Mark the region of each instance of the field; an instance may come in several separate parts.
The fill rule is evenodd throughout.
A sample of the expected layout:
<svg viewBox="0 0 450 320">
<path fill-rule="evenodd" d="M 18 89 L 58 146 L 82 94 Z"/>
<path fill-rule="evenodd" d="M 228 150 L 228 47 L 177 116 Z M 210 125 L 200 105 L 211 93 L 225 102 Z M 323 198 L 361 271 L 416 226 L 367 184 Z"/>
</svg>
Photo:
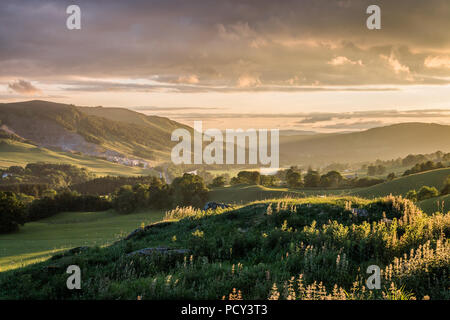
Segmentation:
<svg viewBox="0 0 450 320">
<path fill-rule="evenodd" d="M 445 178 L 450 175 L 450 168 L 443 168 L 415 174 L 395 179 L 391 181 L 354 191 L 350 192 L 353 195 L 370 198 L 384 196 L 391 194 L 394 195 L 405 195 L 409 190 L 414 189 L 418 190 L 423 186 L 428 186 L 435 187 L 439 190 L 441 190 L 444 184 Z"/>
<path fill-rule="evenodd" d="M 45 148 L 40 148 L 33 145 L 16 141 L 2 139 L 0 142 L 0 168 L 5 168 L 11 166 L 24 166 L 28 163 L 39 162 L 60 163 L 69 164 L 87 167 L 92 172 L 100 176 L 108 175 L 121 176 L 132 176 L 156 174 L 155 170 L 149 169 L 145 169 L 138 167 L 133 167 L 117 164 L 97 158 L 84 155 L 79 155 L 71 153 L 53 151 Z"/>
<path fill-rule="evenodd" d="M 390 195 L 405 195 L 409 190 L 414 189 L 419 190 L 423 185 L 436 187 L 440 191 L 446 178 L 450 173 L 450 168 L 444 168 L 397 178 L 391 181 L 365 188 L 347 189 L 331 189 L 327 190 L 319 189 L 294 189 L 275 187 L 267 187 L 256 185 L 239 185 L 226 187 L 216 188 L 211 191 L 210 196 L 211 200 L 215 201 L 228 203 L 243 204 L 258 200 L 262 200 L 274 198 L 282 198 L 288 196 L 298 197 L 313 196 L 330 196 L 349 195 L 363 197 L 368 199 Z M 437 208 L 436 202 L 438 198 L 425 200 L 420 206 L 424 210 L 429 213 L 434 212 Z M 443 208 L 449 211 L 450 200 L 446 197 L 442 197 L 441 201 L 447 202 L 447 206 Z"/>
<path fill-rule="evenodd" d="M 81 246 L 105 245 L 119 239 L 131 231 L 137 228 L 143 223 L 148 224 L 160 220 L 163 216 L 163 212 L 159 211 L 153 211 L 124 215 L 120 215 L 112 211 L 106 211 L 104 212 L 74 212 L 62 213 L 52 217 L 35 222 L 27 223 L 17 233 L 0 235 L 0 271 L 17 268 L 32 263 L 47 259 L 54 254 L 65 249 Z"/>
<path fill-rule="evenodd" d="M 268 187 L 257 185 L 237 185 L 218 188 L 214 188 L 210 193 L 210 199 L 213 201 L 238 204 L 245 204 L 257 200 L 263 200 L 276 198 L 293 197 L 318 196 L 333 195 L 344 195 L 349 193 L 349 189 L 324 190 L 320 189 L 303 189 L 299 190 L 280 187 Z"/>
</svg>

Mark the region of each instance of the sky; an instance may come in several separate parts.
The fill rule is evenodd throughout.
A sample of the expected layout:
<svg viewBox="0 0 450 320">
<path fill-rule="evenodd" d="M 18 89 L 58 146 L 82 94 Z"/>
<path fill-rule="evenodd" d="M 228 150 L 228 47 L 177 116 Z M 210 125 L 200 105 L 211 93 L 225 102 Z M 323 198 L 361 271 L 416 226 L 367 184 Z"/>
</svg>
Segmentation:
<svg viewBox="0 0 450 320">
<path fill-rule="evenodd" d="M 143 113 L 164 116 L 189 124 L 202 119 L 206 128 L 272 128 L 324 132 L 361 130 L 398 122 L 432 122 L 450 124 L 450 2 L 446 0 L 398 0 L 394 1 L 338 0 L 233 1 L 139 0 L 122 1 L 2 0 L 0 4 L 0 103 L 37 99 L 87 106 L 126 107 Z M 381 30 L 370 30 L 366 27 L 367 7 L 376 3 L 381 9 Z M 74 3 L 81 8 L 81 30 L 68 30 L 66 8 Z"/>
</svg>

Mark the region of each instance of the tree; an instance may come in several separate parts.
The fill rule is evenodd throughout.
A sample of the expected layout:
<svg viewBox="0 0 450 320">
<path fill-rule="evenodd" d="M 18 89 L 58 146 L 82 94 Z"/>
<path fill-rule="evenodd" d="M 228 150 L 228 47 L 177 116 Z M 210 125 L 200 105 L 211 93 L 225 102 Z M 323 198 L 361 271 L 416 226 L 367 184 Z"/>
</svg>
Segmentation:
<svg viewBox="0 0 450 320">
<path fill-rule="evenodd" d="M 135 194 L 133 190 L 133 187 L 129 185 L 126 185 L 119 188 L 119 189 L 113 197 L 113 206 L 115 210 L 121 213 L 126 213 L 124 214 L 130 213 L 136 210 L 137 206 Z"/>
<path fill-rule="evenodd" d="M 18 230 L 19 226 L 25 224 L 25 210 L 24 205 L 17 197 L 14 193 L 10 192 L 0 192 L 0 233 L 4 233 L 11 232 Z"/>
<path fill-rule="evenodd" d="M 137 184 L 133 186 L 134 197 L 136 202 L 135 206 L 138 208 L 144 208 L 149 207 L 150 189 L 149 191 L 150 186 L 146 184 Z"/>
<path fill-rule="evenodd" d="M 202 207 L 208 198 L 208 191 L 202 178 L 196 175 L 190 174 L 185 173 L 182 177 L 178 177 L 173 180 L 171 187 L 173 193 L 174 201 L 174 205 L 185 206 L 191 206 Z"/>
<path fill-rule="evenodd" d="M 405 171 L 403 175 L 405 176 L 416 173 L 432 170 L 442 168 L 445 166 L 440 162 L 435 163 L 432 161 L 426 161 L 428 162 L 419 163 L 415 165 L 410 169 Z"/>
<path fill-rule="evenodd" d="M 252 185 L 256 185 L 260 184 L 260 173 L 257 171 L 240 171 L 237 176 L 238 179 L 240 183 L 248 184 Z"/>
<path fill-rule="evenodd" d="M 218 176 L 214 178 L 211 184 L 211 187 L 221 187 L 225 186 L 226 183 L 225 178 L 226 177 L 220 176 Z"/>
<path fill-rule="evenodd" d="M 367 171 L 369 176 L 379 175 L 383 175 L 386 171 L 386 167 L 382 165 L 371 165 L 370 167 L 369 165 Z"/>
<path fill-rule="evenodd" d="M 385 180 L 381 179 L 366 177 L 362 177 L 364 178 L 356 179 L 353 182 L 352 180 L 352 185 L 355 187 L 367 187 L 379 184 L 385 182 L 383 181 Z"/>
<path fill-rule="evenodd" d="M 260 184 L 264 186 L 270 186 L 268 187 L 276 186 L 279 184 L 279 180 L 277 176 L 275 175 L 260 175 Z"/>
<path fill-rule="evenodd" d="M 392 173 L 389 173 L 387 177 L 387 181 L 391 181 L 395 179 L 396 177 L 395 173 L 391 172 Z"/>
<path fill-rule="evenodd" d="M 344 179 L 340 173 L 336 171 L 331 171 L 326 174 L 321 176 L 320 179 L 320 186 L 328 188 L 331 187 L 335 188 L 340 186 L 341 183 Z"/>
<path fill-rule="evenodd" d="M 320 175 L 318 172 L 311 169 L 308 169 L 308 171 L 304 178 L 304 183 L 305 187 L 318 187 L 320 183 Z"/>
<path fill-rule="evenodd" d="M 169 208 L 172 206 L 171 191 L 170 187 L 160 179 L 156 178 L 150 185 L 149 190 L 149 199 L 148 199 L 150 207 L 157 209 Z"/>
<path fill-rule="evenodd" d="M 417 194 L 417 200 L 420 201 L 436 197 L 439 195 L 439 191 L 434 187 L 424 186 L 423 185 Z"/>
<path fill-rule="evenodd" d="M 232 177 L 230 181 L 230 184 L 233 185 L 237 185 L 241 183 L 238 177 Z"/>
<path fill-rule="evenodd" d="M 298 188 L 303 186 L 303 184 L 301 176 L 301 172 L 295 167 L 290 167 L 286 172 L 286 182 L 289 188 Z"/>
</svg>

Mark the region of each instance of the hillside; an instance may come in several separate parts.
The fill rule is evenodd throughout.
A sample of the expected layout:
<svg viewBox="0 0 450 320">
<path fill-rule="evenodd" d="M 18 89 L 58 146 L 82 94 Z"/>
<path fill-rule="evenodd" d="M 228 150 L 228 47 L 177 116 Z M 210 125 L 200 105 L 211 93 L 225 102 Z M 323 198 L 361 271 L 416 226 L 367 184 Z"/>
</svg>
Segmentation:
<svg viewBox="0 0 450 320">
<path fill-rule="evenodd" d="M 99 156 L 122 161 L 129 160 L 146 160 L 152 164 L 170 160 L 170 152 L 175 143 L 169 138 L 175 128 L 184 128 L 191 131 L 190 127 L 184 125 L 163 117 L 149 116 L 123 108 L 85 107 L 35 100 L 23 102 L 0 104 L 0 123 L 2 130 L 32 141 L 39 146 L 50 148 L 58 148 L 64 151 L 78 151 L 88 155 Z M 316 167 L 334 162 L 346 162 L 350 163 L 380 159 L 392 159 L 410 154 L 429 153 L 439 150 L 446 152 L 450 151 L 450 136 L 450 126 L 419 123 L 406 123 L 371 129 L 360 132 L 336 134 L 292 133 L 280 136 L 280 162 L 281 166 L 292 165 L 312 165 Z"/>
<path fill-rule="evenodd" d="M 334 190 L 314 189 L 291 189 L 284 187 L 267 187 L 259 185 L 246 185 L 242 184 L 238 185 L 216 188 L 212 189 L 209 195 L 211 201 L 236 204 L 246 204 L 257 200 L 278 199 L 288 197 L 296 197 L 300 198 L 308 196 L 342 195 L 348 194 L 351 189 L 338 189 Z"/>
<path fill-rule="evenodd" d="M 447 176 L 450 175 L 450 168 L 442 168 L 444 169 L 439 169 L 415 174 L 395 179 L 391 181 L 369 187 L 356 190 L 349 193 L 353 195 L 367 198 L 371 198 L 389 195 L 389 194 L 396 195 L 405 195 L 410 190 L 414 189 L 418 190 L 423 186 L 428 186 L 435 187 L 440 191 L 444 185 L 444 182 Z"/>
<path fill-rule="evenodd" d="M 43 148 L 23 142 L 6 139 L 0 139 L 0 168 L 6 168 L 12 166 L 24 166 L 29 163 L 43 162 L 52 163 L 70 164 L 88 168 L 93 173 L 100 176 L 108 175 L 117 176 L 136 176 L 140 175 L 157 174 L 154 170 L 128 166 L 118 164 L 98 158 L 85 155 L 72 153 L 68 152 L 56 151 Z"/>
<path fill-rule="evenodd" d="M 259 185 L 238 185 L 216 188 L 212 189 L 210 193 L 210 200 L 224 203 L 245 204 L 257 200 L 263 200 L 275 198 L 294 197 L 319 196 L 340 196 L 349 195 L 367 198 L 373 198 L 391 195 L 405 195 L 409 190 L 414 189 L 418 190 L 423 186 L 434 186 L 440 191 L 446 178 L 450 173 L 450 168 L 444 168 L 397 178 L 391 181 L 369 187 L 362 188 L 346 189 L 292 189 L 280 187 L 267 187 Z M 435 211 L 437 198 L 424 201 L 418 205 L 422 208 L 429 213 L 432 206 Z M 450 206 L 450 201 L 443 197 L 442 200 L 446 200 Z M 448 206 L 443 207 L 448 209 Z"/>
<path fill-rule="evenodd" d="M 214 201 L 225 203 L 243 204 L 258 200 L 261 200 L 277 198 L 281 198 L 290 195 L 295 196 L 301 193 L 285 188 L 270 188 L 259 185 L 236 185 L 226 187 L 214 188 L 209 194 L 209 198 Z"/>
<path fill-rule="evenodd" d="M 43 147 L 59 148 L 65 151 L 78 151 L 88 155 L 101 156 L 108 158 L 135 158 L 156 161 L 169 160 L 171 148 L 174 144 L 170 139 L 171 132 L 177 128 L 190 128 L 166 118 L 156 117 L 150 117 L 125 109 L 112 110 L 108 108 L 86 108 L 37 100 L 17 103 L 0 104 L 0 122 L 8 130 Z"/>
<path fill-rule="evenodd" d="M 392 197 L 372 201 L 351 197 L 341 198 L 311 198 L 258 202 L 239 207 L 205 213 L 191 209 L 169 213 L 165 216 L 173 219 L 139 228 L 122 240 L 105 247 L 82 247 L 56 254 L 49 260 L 0 273 L 0 299 L 105 299 L 109 300 L 164 299 L 236 299 L 264 300 L 269 298 L 318 300 L 323 299 L 422 299 L 426 294 L 432 299 L 448 299 L 449 278 L 445 276 L 449 271 L 449 216 L 427 216 L 416 210 L 410 202 Z M 365 283 L 367 265 L 394 268 L 387 279 L 383 277 L 381 290 L 366 290 Z M 80 266 L 84 280 L 82 290 L 66 290 L 66 270 L 69 265 Z M 414 256 L 412 250 L 423 250 L 423 255 Z M 400 223 L 390 224 L 396 218 Z"/>
<path fill-rule="evenodd" d="M 332 162 L 344 162 L 353 163 L 363 161 L 386 160 L 413 154 L 430 153 L 439 150 L 446 152 L 450 152 L 450 126 L 445 125 L 418 123 L 405 123 L 375 128 L 360 132 L 339 134 L 313 135 L 308 136 L 302 135 L 298 136 L 280 137 L 280 165 L 301 164 L 317 166 Z"/>
<path fill-rule="evenodd" d="M 449 194 L 447 195 L 446 195 L 421 201 L 417 203 L 417 206 L 423 210 L 423 211 L 428 213 L 431 214 L 437 212 L 449 212 L 450 210 L 450 194 Z"/>
</svg>

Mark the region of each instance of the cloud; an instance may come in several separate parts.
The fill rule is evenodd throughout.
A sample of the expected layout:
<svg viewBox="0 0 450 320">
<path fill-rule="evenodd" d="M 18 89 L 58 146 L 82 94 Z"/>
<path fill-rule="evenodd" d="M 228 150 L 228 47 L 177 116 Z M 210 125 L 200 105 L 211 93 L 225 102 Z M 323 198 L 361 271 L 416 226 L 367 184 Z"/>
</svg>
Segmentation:
<svg viewBox="0 0 450 320">
<path fill-rule="evenodd" d="M 340 57 L 337 57 L 328 62 L 328 64 L 330 64 L 334 66 L 346 65 L 347 64 L 354 65 L 358 65 L 362 66 L 363 64 L 361 60 L 355 61 L 353 61 L 343 56 L 338 56 Z"/>
<path fill-rule="evenodd" d="M 241 88 L 248 88 L 257 86 L 261 85 L 261 82 L 258 76 L 243 75 L 239 77 L 238 82 L 238 87 Z"/>
<path fill-rule="evenodd" d="M 299 119 L 295 122 L 300 125 L 309 124 L 313 124 L 335 120 L 356 120 L 361 121 L 361 119 L 384 119 L 403 118 L 412 119 L 435 118 L 450 118 L 450 109 L 426 109 L 422 110 L 404 110 L 400 111 L 396 110 L 376 110 L 345 112 L 314 112 L 308 113 L 303 112 L 281 113 L 259 113 L 255 114 L 251 113 L 192 113 L 172 115 L 173 116 L 189 119 L 211 119 L 234 118 L 260 118 L 273 119 L 277 118 L 284 119 Z"/>
<path fill-rule="evenodd" d="M 178 79 L 174 82 L 184 84 L 182 83 L 191 84 L 195 84 L 199 83 L 199 79 L 197 75 L 189 75 L 185 76 L 182 76 L 178 77 Z"/>
<path fill-rule="evenodd" d="M 180 83 L 172 78 L 161 78 L 160 81 L 150 81 L 147 83 L 131 82 L 127 79 L 111 81 L 104 80 L 89 80 L 89 79 L 65 81 L 59 84 L 67 91 L 88 92 L 166 92 L 195 93 L 216 92 L 220 93 L 241 92 L 265 92 L 269 91 L 274 92 L 374 92 L 399 91 L 400 89 L 393 87 L 350 86 L 322 86 L 316 82 L 308 85 L 299 85 L 298 78 L 290 79 L 280 84 L 263 84 L 260 79 L 256 76 L 243 75 L 238 78 L 236 86 L 232 86 L 196 83 L 192 84 L 186 83 Z"/>
<path fill-rule="evenodd" d="M 33 95 L 40 94 L 43 92 L 42 91 L 34 86 L 29 82 L 24 80 L 18 80 L 16 81 L 8 84 L 8 88 L 12 90 L 17 93 L 25 95 Z"/>
<path fill-rule="evenodd" d="M 430 68 L 450 68 L 450 56 L 430 56 L 426 58 L 424 62 L 425 67 Z"/>
<path fill-rule="evenodd" d="M 300 124 L 308 124 L 325 121 L 329 121 L 333 119 L 335 116 L 335 114 L 319 114 L 307 117 L 297 122 Z"/>
<path fill-rule="evenodd" d="M 382 8 L 382 29 L 373 33 L 365 27 L 366 9 L 373 1 L 330 0 L 284 1 L 280 3 L 270 0 L 241 0 L 238 5 L 234 0 L 215 1 L 201 0 L 190 2 L 179 0 L 165 0 L 96 1 L 80 0 L 76 2 L 82 9 L 82 30 L 70 31 L 65 27 L 65 2 L 57 0 L 35 1 L 31 6 L 27 0 L 2 0 L 0 4 L 0 21 L 9 28 L 0 28 L 0 67 L 3 77 L 63 80 L 71 76 L 130 78 L 146 78 L 157 77 L 170 83 L 185 84 L 186 88 L 176 88 L 177 92 L 208 91 L 273 90 L 290 82 L 300 86 L 309 86 L 315 82 L 325 86 L 440 84 L 450 83 L 450 74 L 446 57 L 450 51 L 450 6 L 447 0 L 415 0 L 379 1 Z M 172 90 L 154 86 L 152 90 Z M 412 12 L 405 13 L 405 8 L 414 8 Z"/>
<path fill-rule="evenodd" d="M 199 110 L 217 110 L 222 108 L 214 107 L 166 107 L 146 106 L 138 106 L 136 107 L 129 107 L 129 109 L 136 111 L 148 111 L 159 112 L 174 111 Z"/>
<path fill-rule="evenodd" d="M 319 128 L 324 129 L 328 129 L 347 130 L 362 130 L 377 127 L 379 127 L 385 124 L 383 121 L 361 121 L 359 122 L 343 123 L 339 123 L 322 126 Z"/>
<path fill-rule="evenodd" d="M 405 73 L 410 74 L 410 70 L 409 67 L 406 66 L 401 64 L 399 60 L 391 53 L 391 55 L 389 56 L 384 55 L 380 55 L 381 58 L 387 61 L 390 66 L 394 71 L 397 74 L 404 72 Z"/>
<path fill-rule="evenodd" d="M 303 117 L 305 118 L 297 122 L 299 124 L 312 124 L 334 120 L 367 119 L 374 118 L 379 119 L 383 118 L 387 119 L 398 118 L 413 118 L 417 119 L 430 118 L 450 118 L 450 109 L 431 109 L 427 110 L 404 110 L 400 111 L 396 110 L 385 110 L 361 111 L 337 113 L 318 113 L 304 114 Z"/>
</svg>

